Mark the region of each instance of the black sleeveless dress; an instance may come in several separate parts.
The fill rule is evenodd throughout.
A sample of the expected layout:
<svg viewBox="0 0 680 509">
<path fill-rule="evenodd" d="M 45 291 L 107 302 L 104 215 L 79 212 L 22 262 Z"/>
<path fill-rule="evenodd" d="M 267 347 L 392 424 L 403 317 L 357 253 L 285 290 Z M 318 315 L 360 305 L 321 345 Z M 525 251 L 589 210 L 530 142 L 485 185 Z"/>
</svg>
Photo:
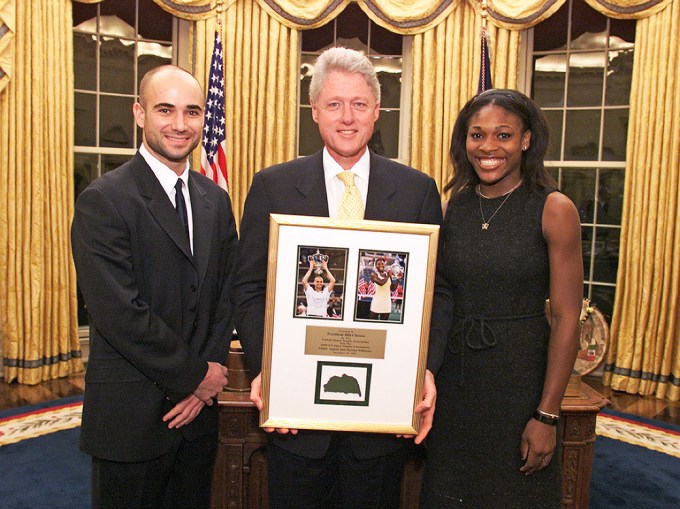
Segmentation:
<svg viewBox="0 0 680 509">
<path fill-rule="evenodd" d="M 480 198 L 472 188 L 465 189 L 450 202 L 441 232 L 444 242 L 442 253 L 446 277 L 453 290 L 454 303 L 451 332 L 442 366 L 436 378 L 438 396 L 433 427 L 427 441 L 427 465 L 422 499 L 424 507 L 489 508 L 556 508 L 560 506 L 561 490 L 561 448 L 559 443 L 550 466 L 528 477 L 518 470 L 524 464 L 520 451 L 521 434 L 540 400 L 546 370 L 549 328 L 544 311 L 549 292 L 549 265 L 547 248 L 542 232 L 542 212 L 548 192 L 539 195 L 522 186 L 511 194 L 502 207 L 498 209 L 505 197 L 481 200 L 488 229 L 482 229 Z"/>
</svg>

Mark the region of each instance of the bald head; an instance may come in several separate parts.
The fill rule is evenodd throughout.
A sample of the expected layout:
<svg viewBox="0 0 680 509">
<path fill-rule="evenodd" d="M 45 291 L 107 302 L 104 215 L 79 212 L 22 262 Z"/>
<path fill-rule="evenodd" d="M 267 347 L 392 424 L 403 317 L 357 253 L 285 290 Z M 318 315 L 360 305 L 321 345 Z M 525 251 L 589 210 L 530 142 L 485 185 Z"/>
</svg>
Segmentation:
<svg viewBox="0 0 680 509">
<path fill-rule="evenodd" d="M 194 76 L 183 68 L 173 65 L 163 65 L 153 68 L 145 73 L 140 83 L 139 92 L 139 101 L 142 106 L 146 106 L 147 98 L 148 100 L 149 89 L 159 82 L 165 84 L 171 84 L 173 80 L 179 79 L 191 82 L 192 80 L 200 92 L 201 97 L 203 93 L 199 83 Z"/>
</svg>

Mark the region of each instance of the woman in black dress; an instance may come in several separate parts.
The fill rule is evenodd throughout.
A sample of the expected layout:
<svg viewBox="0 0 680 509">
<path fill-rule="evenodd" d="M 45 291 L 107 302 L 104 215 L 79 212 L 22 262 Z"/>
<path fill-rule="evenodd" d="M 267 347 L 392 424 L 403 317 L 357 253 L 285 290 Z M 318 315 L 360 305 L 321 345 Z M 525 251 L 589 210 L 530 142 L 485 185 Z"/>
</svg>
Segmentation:
<svg viewBox="0 0 680 509">
<path fill-rule="evenodd" d="M 427 440 L 427 463 L 421 503 L 424 507 L 489 508 L 552 508 L 561 505 L 561 462 L 557 428 L 562 398 L 574 364 L 578 343 L 578 327 L 583 291 L 583 269 L 579 215 L 573 203 L 561 193 L 542 162 L 548 145 L 548 128 L 542 113 L 530 99 L 517 91 L 492 89 L 476 96 L 464 106 L 455 124 L 450 151 L 454 175 L 444 190 L 451 192 L 441 232 L 439 295 L 435 295 L 429 366 L 436 371 L 438 399 L 432 431 Z M 550 326 L 545 315 L 545 300 L 550 297 Z"/>
</svg>

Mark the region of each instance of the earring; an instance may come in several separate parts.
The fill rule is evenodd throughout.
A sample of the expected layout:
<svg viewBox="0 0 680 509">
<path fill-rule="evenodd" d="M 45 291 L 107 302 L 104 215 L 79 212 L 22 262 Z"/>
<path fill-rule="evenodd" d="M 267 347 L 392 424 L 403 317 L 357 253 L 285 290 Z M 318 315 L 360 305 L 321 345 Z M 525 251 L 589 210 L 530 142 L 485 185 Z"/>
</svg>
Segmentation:
<svg viewBox="0 0 680 509">
<path fill-rule="evenodd" d="M 522 145 L 522 150 L 525 151 L 529 148 L 527 147 L 529 146 L 525 145 L 523 147 Z"/>
</svg>

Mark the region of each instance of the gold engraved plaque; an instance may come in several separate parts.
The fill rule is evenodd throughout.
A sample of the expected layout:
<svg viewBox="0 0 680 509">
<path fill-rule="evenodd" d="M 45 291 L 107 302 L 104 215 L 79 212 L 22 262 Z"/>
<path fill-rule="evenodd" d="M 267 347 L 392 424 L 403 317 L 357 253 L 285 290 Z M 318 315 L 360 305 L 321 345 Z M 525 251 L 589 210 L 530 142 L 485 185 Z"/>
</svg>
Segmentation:
<svg viewBox="0 0 680 509">
<path fill-rule="evenodd" d="M 311 326 L 306 326 L 305 355 L 317 355 L 361 358 L 384 359 L 387 330 Z"/>
</svg>

